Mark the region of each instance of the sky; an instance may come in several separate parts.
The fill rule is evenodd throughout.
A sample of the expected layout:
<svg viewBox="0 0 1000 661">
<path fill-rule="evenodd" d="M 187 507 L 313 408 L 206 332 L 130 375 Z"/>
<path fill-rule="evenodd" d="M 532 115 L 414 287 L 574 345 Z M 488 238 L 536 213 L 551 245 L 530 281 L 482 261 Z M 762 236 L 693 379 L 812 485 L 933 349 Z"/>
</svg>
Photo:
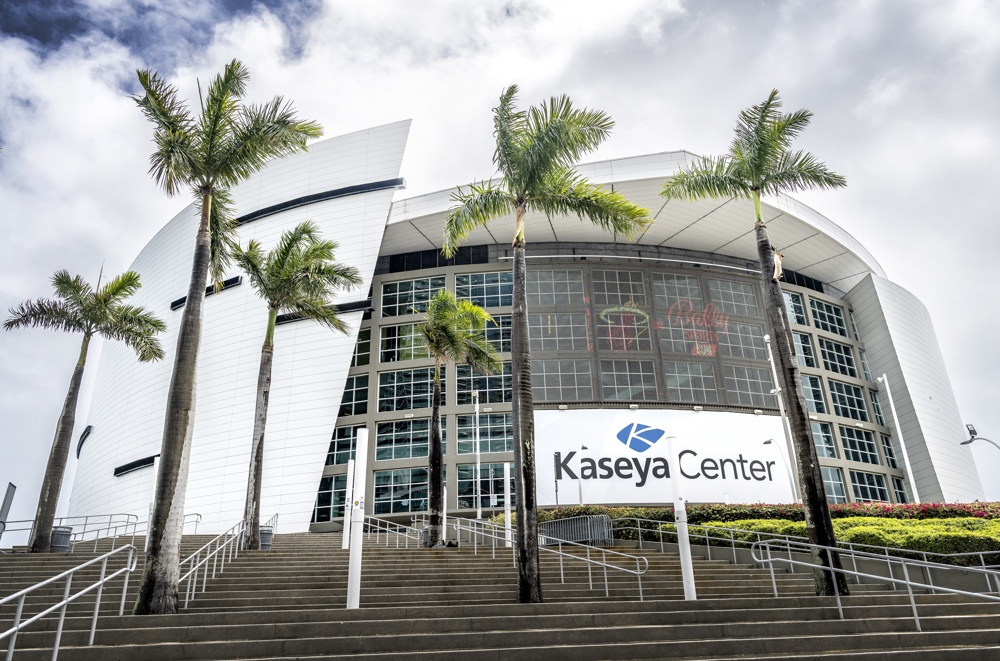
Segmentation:
<svg viewBox="0 0 1000 661">
<path fill-rule="evenodd" d="M 154 69 L 178 87 L 182 98 L 197 100 L 197 89 L 235 57 L 251 71 L 248 99 L 261 102 L 278 93 L 293 101 L 301 116 L 319 120 L 329 137 L 405 118 L 414 120 L 402 168 L 410 196 L 492 176 L 491 108 L 506 85 L 519 83 L 524 106 L 565 92 L 578 104 L 606 110 L 616 121 L 614 133 L 592 160 L 683 149 L 703 155 L 725 151 L 736 114 L 778 88 L 788 109 L 809 108 L 815 117 L 799 143 L 849 180 L 847 189 L 795 195 L 853 234 L 880 262 L 890 279 L 916 294 L 930 310 L 962 415 L 985 437 L 1000 440 L 1000 342 L 995 341 L 1000 288 L 994 285 L 1000 230 L 992 197 L 999 183 L 993 160 L 1000 147 L 1000 3 L 920 0 L 802 3 L 794 0 L 537 2 L 266 0 L 4 0 L 0 10 L 0 312 L 25 299 L 51 295 L 50 276 L 60 268 L 88 278 L 123 272 L 159 228 L 192 200 L 187 196 L 167 197 L 147 174 L 152 131 L 129 96 L 138 92 L 136 69 Z M 10 520 L 32 517 L 57 418 L 79 348 L 80 337 L 35 328 L 0 333 L 0 491 L 9 480 L 19 486 Z M 981 442 L 972 446 L 988 498 L 1000 501 L 1000 450 Z M 83 428 L 100 346 L 91 351 L 74 440 Z"/>
</svg>

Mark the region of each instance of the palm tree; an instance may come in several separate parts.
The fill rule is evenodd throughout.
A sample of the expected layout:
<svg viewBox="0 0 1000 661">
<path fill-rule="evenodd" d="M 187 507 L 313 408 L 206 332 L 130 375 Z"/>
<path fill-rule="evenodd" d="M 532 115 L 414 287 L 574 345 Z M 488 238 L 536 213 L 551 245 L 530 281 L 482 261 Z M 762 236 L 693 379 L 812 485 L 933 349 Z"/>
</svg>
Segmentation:
<svg viewBox="0 0 1000 661">
<path fill-rule="evenodd" d="M 470 186 L 467 191 L 460 189 L 451 197 L 458 205 L 452 209 L 446 222 L 443 251 L 446 256 L 453 255 L 459 244 L 471 231 L 499 217 L 514 216 L 513 261 L 512 352 L 515 479 L 517 502 L 518 595 L 521 603 L 536 603 L 542 600 L 538 555 L 533 412 L 525 282 L 525 218 L 529 211 L 547 215 L 577 215 L 618 236 L 629 237 L 652 222 L 648 212 L 620 195 L 590 183 L 572 169 L 579 159 L 599 146 L 609 135 L 614 123 L 603 111 L 575 108 L 568 96 L 552 97 L 549 102 L 519 112 L 515 107 L 518 86 L 512 85 L 503 92 L 498 106 L 493 110 L 496 148 L 492 159 L 501 177 Z"/>
<path fill-rule="evenodd" d="M 485 337 L 485 326 L 493 319 L 483 308 L 468 301 L 458 301 L 452 291 L 440 290 L 427 304 L 426 319 L 417 325 L 417 329 L 430 357 L 434 360 L 434 370 L 431 427 L 429 443 L 429 546 L 435 546 L 442 542 L 442 514 L 445 506 L 443 494 L 444 488 L 440 420 L 441 392 L 440 374 L 442 365 L 448 362 L 465 362 L 474 369 L 487 374 L 499 371 L 502 367 L 496 350 Z"/>
<path fill-rule="evenodd" d="M 27 326 L 82 333 L 83 339 L 79 355 L 57 425 L 41 489 L 29 546 L 32 553 L 44 553 L 50 550 L 51 532 L 71 444 L 78 397 L 91 339 L 96 335 L 109 339 L 123 341 L 135 351 L 143 363 L 161 359 L 165 353 L 155 335 L 165 329 L 165 324 L 142 308 L 125 303 L 141 287 L 139 274 L 130 270 L 101 286 L 99 277 L 97 291 L 80 276 L 71 277 L 66 270 L 54 273 L 52 282 L 57 298 L 30 300 L 10 309 L 11 317 L 3 324 L 6 331 Z"/>
<path fill-rule="evenodd" d="M 799 478 L 810 542 L 814 544 L 835 547 L 835 538 L 815 447 L 812 440 L 785 304 L 778 280 L 781 269 L 775 270 L 775 249 L 770 242 L 761 211 L 761 195 L 818 188 L 822 189 L 839 188 L 846 185 L 846 179 L 831 171 L 811 153 L 791 150 L 793 140 L 808 126 L 813 114 L 807 110 L 782 115 L 778 90 L 773 90 L 765 101 L 742 111 L 739 115 L 729 152 L 725 156 L 704 158 L 665 183 L 661 193 L 666 199 L 751 198 L 754 204 L 756 241 L 761 268 L 760 273 L 769 324 L 775 336 L 777 361 L 781 378 L 781 391 L 796 446 Z M 817 594 L 834 594 L 830 572 L 822 570 L 821 566 L 841 567 L 838 553 L 814 552 Z M 844 575 L 837 573 L 837 581 L 842 594 L 848 592 Z"/>
<path fill-rule="evenodd" d="M 201 335 L 204 295 L 209 278 L 218 283 L 229 263 L 234 224 L 230 188 L 260 169 L 268 159 L 306 150 L 306 140 L 323 134 L 318 123 L 298 120 L 291 105 L 278 96 L 260 106 L 242 104 L 249 73 L 242 63 L 234 59 L 210 84 L 199 116 L 194 117 L 177 97 L 177 90 L 149 69 L 137 72 L 144 94 L 132 98 L 155 127 L 150 173 L 158 184 L 171 196 L 187 189 L 195 195 L 200 215 L 188 292 L 178 334 L 175 362 L 168 392 L 154 509 L 148 527 L 148 547 L 135 614 L 176 613 L 179 553 L 191 442 L 194 424 L 196 368 Z"/>
<path fill-rule="evenodd" d="M 255 417 L 244 518 L 245 526 L 244 549 L 255 550 L 260 548 L 259 518 L 264 449 L 264 435 L 271 382 L 275 326 L 279 311 L 318 321 L 334 330 L 344 333 L 348 331 L 334 308 L 329 305 L 330 298 L 339 290 L 345 290 L 362 283 L 356 268 L 334 261 L 335 242 L 320 240 L 318 231 L 314 223 L 306 221 L 283 233 L 277 245 L 266 255 L 258 242 L 252 239 L 245 249 L 234 247 L 234 260 L 247 274 L 254 289 L 267 304 L 268 312 L 265 339 L 262 347 L 257 387 Z"/>
</svg>

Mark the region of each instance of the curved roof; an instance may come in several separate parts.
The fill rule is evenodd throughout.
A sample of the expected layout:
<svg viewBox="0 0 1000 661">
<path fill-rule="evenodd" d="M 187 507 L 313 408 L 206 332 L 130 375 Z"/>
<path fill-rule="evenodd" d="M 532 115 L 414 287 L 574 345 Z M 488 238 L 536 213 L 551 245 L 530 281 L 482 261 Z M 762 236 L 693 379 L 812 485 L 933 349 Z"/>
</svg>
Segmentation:
<svg viewBox="0 0 1000 661">
<path fill-rule="evenodd" d="M 612 239 L 617 243 L 669 247 L 724 255 L 757 261 L 757 254 L 753 231 L 753 209 L 750 200 L 720 199 L 693 202 L 667 201 L 658 195 L 663 182 L 680 169 L 692 164 L 698 157 L 683 150 L 582 164 L 576 169 L 594 182 L 622 193 L 635 202 L 649 208 L 655 220 L 645 233 L 631 241 Z M 816 211 L 790 197 L 782 195 L 764 200 L 763 213 L 772 242 L 784 256 L 785 267 L 846 291 L 870 273 L 885 277 L 884 271 L 868 251 L 850 234 Z M 441 247 L 445 219 L 452 204 L 451 189 L 408 198 L 394 200 L 379 254 L 387 255 Z M 596 226 L 573 217 L 546 218 L 543 214 L 528 214 L 528 242 L 607 242 L 612 238 Z M 471 245 L 509 242 L 515 220 L 512 215 L 472 232 L 465 243 Z"/>
</svg>

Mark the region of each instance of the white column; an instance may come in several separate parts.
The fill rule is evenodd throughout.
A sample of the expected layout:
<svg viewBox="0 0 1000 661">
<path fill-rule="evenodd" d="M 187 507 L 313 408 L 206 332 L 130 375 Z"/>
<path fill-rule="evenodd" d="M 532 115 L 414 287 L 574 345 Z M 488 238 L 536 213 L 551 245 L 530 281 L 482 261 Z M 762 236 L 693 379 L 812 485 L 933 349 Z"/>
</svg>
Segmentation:
<svg viewBox="0 0 1000 661">
<path fill-rule="evenodd" d="M 355 459 L 349 459 L 347 466 L 345 500 L 345 510 L 343 515 L 342 550 L 348 550 L 349 544 L 353 508 L 354 480 Z"/>
<path fill-rule="evenodd" d="M 481 488 L 480 484 L 481 476 L 480 430 L 479 414 L 480 416 L 479 391 L 473 391 L 474 405 L 475 431 L 475 447 L 476 463 L 475 486 L 476 507 L 477 513 L 476 518 L 482 520 L 481 494 Z"/>
<path fill-rule="evenodd" d="M 504 506 L 505 518 L 505 538 L 507 547 L 511 547 L 512 533 L 511 518 L 510 495 L 510 464 L 504 461 L 504 498 L 505 502 Z"/>
<path fill-rule="evenodd" d="M 365 427 L 357 431 L 354 474 L 354 497 L 352 501 L 352 528 L 354 533 L 350 539 L 349 571 L 347 597 L 347 609 L 359 609 L 361 580 L 364 513 L 364 504 L 366 487 L 368 447 L 368 431 Z"/>
<path fill-rule="evenodd" d="M 915 503 L 920 503 L 916 482 L 912 470 L 912 466 L 908 456 L 901 429 L 901 424 L 896 411 L 888 380 L 886 374 L 884 374 L 876 380 L 885 386 L 886 392 L 889 402 L 893 418 L 896 433 L 899 443 L 903 461 L 905 465 L 907 476 L 911 487 L 913 499 Z"/>
<path fill-rule="evenodd" d="M 680 484 L 681 476 L 678 455 L 675 451 L 674 437 L 667 437 L 669 455 L 673 461 L 672 472 L 670 480 L 674 506 L 674 516 L 678 539 L 678 543 L 685 600 L 693 600 L 697 599 L 687 522 L 686 507 Z"/>
<path fill-rule="evenodd" d="M 769 335 L 765 334 L 763 338 L 766 348 L 774 385 L 772 392 L 776 397 L 778 405 L 790 463 L 795 462 L 796 455 L 790 425 L 786 415 L 782 394 L 782 389 L 780 386 L 772 351 L 770 339 Z M 802 502 L 802 498 L 799 492 L 798 481 L 794 477 L 797 473 L 797 461 L 792 470 L 793 475 L 792 484 L 793 495 L 796 502 Z M 789 387 L 795 388 L 799 384 L 793 384 Z"/>
</svg>

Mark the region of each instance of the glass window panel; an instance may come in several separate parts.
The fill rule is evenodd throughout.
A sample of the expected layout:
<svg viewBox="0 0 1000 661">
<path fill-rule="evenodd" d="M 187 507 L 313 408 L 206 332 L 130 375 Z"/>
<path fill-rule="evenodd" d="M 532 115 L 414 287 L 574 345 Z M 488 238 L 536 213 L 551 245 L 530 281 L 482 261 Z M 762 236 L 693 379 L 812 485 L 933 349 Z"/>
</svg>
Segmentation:
<svg viewBox="0 0 1000 661">
<path fill-rule="evenodd" d="M 816 422 L 812 422 L 811 425 L 814 443 L 819 457 L 833 458 L 837 458 L 836 446 L 831 425 L 827 423 Z"/>
<path fill-rule="evenodd" d="M 901 504 L 905 504 L 909 502 L 904 483 L 902 479 L 893 476 L 891 479 L 893 486 L 894 494 L 897 502 Z"/>
<path fill-rule="evenodd" d="M 379 373 L 378 404 L 378 412 L 386 412 L 406 410 L 421 408 L 428 408 L 432 407 L 434 367 Z M 441 372 L 442 389 L 441 394 L 441 406 L 446 405 L 446 391 L 444 387 L 446 380 L 446 368 L 442 367 Z"/>
<path fill-rule="evenodd" d="M 839 416 L 846 417 L 865 422 L 869 420 L 862 389 L 852 385 L 831 380 L 829 381 L 835 414 Z"/>
<path fill-rule="evenodd" d="M 652 343 L 650 331 L 649 316 L 646 312 L 629 306 L 624 306 L 605 310 L 599 313 L 597 322 L 598 348 L 604 351 L 611 351 L 619 353 L 625 353 L 633 351 L 652 351 Z"/>
<path fill-rule="evenodd" d="M 534 402 L 566 402 L 595 401 L 594 393 L 591 362 L 585 359 L 579 360 L 566 359 L 568 360 L 537 360 L 532 362 L 532 391 Z"/>
<path fill-rule="evenodd" d="M 726 313 L 749 317 L 759 317 L 760 315 L 754 291 L 755 287 L 748 283 L 715 279 L 709 279 L 709 285 L 711 300 L 722 308 Z"/>
<path fill-rule="evenodd" d="M 357 341 L 354 354 L 352 358 L 351 367 L 368 365 L 370 361 L 371 341 L 371 328 L 364 328 L 359 330 Z"/>
<path fill-rule="evenodd" d="M 729 365 L 723 364 L 723 369 L 725 390 L 728 402 L 732 405 L 777 408 L 777 401 L 775 395 L 771 394 L 773 386 L 769 369 L 743 366 Z"/>
<path fill-rule="evenodd" d="M 814 351 L 810 336 L 802 333 L 793 333 L 793 339 L 796 356 L 797 361 L 800 367 L 806 367 L 815 368 L 817 365 Z"/>
<path fill-rule="evenodd" d="M 529 308 L 535 306 L 574 305 L 585 305 L 583 272 L 579 270 L 546 270 L 527 270 L 526 275 L 526 297 Z"/>
<path fill-rule="evenodd" d="M 313 513 L 312 518 L 312 523 L 324 522 L 343 516 L 346 499 L 346 475 L 339 475 L 335 476 L 328 476 L 321 478 Z"/>
<path fill-rule="evenodd" d="M 427 457 L 429 452 L 431 418 L 422 418 L 378 423 L 376 427 L 375 460 L 385 460 Z M 446 454 L 447 450 L 446 437 L 446 419 L 442 416 L 441 423 L 441 432 L 442 454 Z"/>
<path fill-rule="evenodd" d="M 714 368 L 712 363 L 668 361 L 664 364 L 665 387 L 668 401 L 699 403 L 719 403 L 719 397 Z"/>
<path fill-rule="evenodd" d="M 724 356 L 754 360 L 766 360 L 767 356 L 763 338 L 763 328 L 759 325 L 736 322 L 730 322 L 725 327 L 724 331 L 718 333 L 718 352 L 720 356 Z"/>
<path fill-rule="evenodd" d="M 810 306 L 814 323 L 816 327 L 822 330 L 838 334 L 847 338 L 848 336 L 843 310 L 842 308 L 811 298 L 810 301 Z"/>
<path fill-rule="evenodd" d="M 785 303 L 786 309 L 790 322 L 796 324 L 803 325 L 807 324 L 802 297 L 796 293 L 782 291 Z"/>
<path fill-rule="evenodd" d="M 801 375 L 801 381 L 808 410 L 814 413 L 827 413 L 821 384 L 821 380 L 817 377 L 808 375 Z"/>
<path fill-rule="evenodd" d="M 383 326 L 380 330 L 380 362 L 384 363 L 407 360 L 427 358 L 429 354 L 416 324 L 403 324 L 395 326 Z"/>
<path fill-rule="evenodd" d="M 341 405 L 338 412 L 338 416 L 343 416 L 362 415 L 367 413 L 368 393 L 368 387 L 369 379 L 368 375 L 349 376 L 345 383 L 345 387 Z"/>
<path fill-rule="evenodd" d="M 701 310 L 704 306 L 701 291 L 700 281 L 697 277 L 682 275 L 655 273 L 651 275 L 655 304 L 667 308 L 683 302 L 695 310 Z"/>
<path fill-rule="evenodd" d="M 374 500 L 374 515 L 426 511 L 428 494 L 428 468 L 409 468 L 404 469 L 381 471 L 375 471 Z"/>
<path fill-rule="evenodd" d="M 835 372 L 856 378 L 858 376 L 853 357 L 853 352 L 850 346 L 828 340 L 824 338 L 818 338 L 818 342 L 820 347 L 825 369 L 829 371 Z"/>
<path fill-rule="evenodd" d="M 470 301 L 483 308 L 508 307 L 512 305 L 513 285 L 513 273 L 509 271 L 497 272 L 465 274 L 456 274 L 456 299 Z"/>
<path fill-rule="evenodd" d="M 876 423 L 882 426 L 886 426 L 877 392 L 871 389 L 869 392 L 871 399 L 872 407 Z"/>
<path fill-rule="evenodd" d="M 855 340 L 860 342 L 861 340 L 860 334 L 858 328 L 853 312 L 849 310 L 849 317 L 853 334 Z"/>
<path fill-rule="evenodd" d="M 869 366 L 866 357 L 865 351 L 859 349 L 860 361 L 862 366 L 865 379 L 870 382 L 873 380 Z"/>
<path fill-rule="evenodd" d="M 479 414 L 479 437 L 480 453 L 513 452 L 513 432 L 512 413 Z M 475 415 L 458 415 L 457 420 L 457 454 L 474 454 L 476 433 L 475 424 Z"/>
<path fill-rule="evenodd" d="M 548 313 L 546 314 L 528 314 L 529 336 L 530 348 L 532 352 L 539 351 L 591 351 L 590 336 L 586 313 Z"/>
<path fill-rule="evenodd" d="M 646 306 L 646 297 L 642 272 L 625 271 L 597 270 L 592 273 L 594 297 L 594 304 L 601 306 L 630 304 L 634 306 Z"/>
<path fill-rule="evenodd" d="M 505 490 L 503 481 L 504 463 L 481 463 L 479 467 L 479 485 L 480 507 L 485 508 L 505 508 Z M 476 464 L 459 464 L 457 468 L 458 509 L 476 509 Z M 513 464 L 510 464 L 510 478 L 508 487 L 511 499 L 511 507 L 515 505 L 515 493 Z"/>
<path fill-rule="evenodd" d="M 458 365 L 457 370 L 457 388 L 456 403 L 460 405 L 473 403 L 472 393 L 476 391 L 480 392 L 480 403 L 503 403 L 512 401 L 512 375 L 510 362 L 505 362 L 501 373 L 490 375 L 486 375 L 474 370 L 468 365 Z"/>
<path fill-rule="evenodd" d="M 333 435 L 326 459 L 325 465 L 336 465 L 347 464 L 349 460 L 355 459 L 355 450 L 357 430 L 364 428 L 364 425 L 347 426 L 337 427 L 334 431 Z"/>
<path fill-rule="evenodd" d="M 874 435 L 870 431 L 849 427 L 840 426 L 839 430 L 844 451 L 844 457 L 848 460 L 876 465 L 880 464 L 878 453 L 874 440 Z"/>
<path fill-rule="evenodd" d="M 658 399 L 657 394 L 655 370 L 653 361 L 628 360 L 601 360 L 600 364 L 602 387 L 602 395 L 604 400 L 631 401 L 654 401 Z"/>
<path fill-rule="evenodd" d="M 396 282 L 383 283 L 382 290 L 381 313 L 383 317 L 388 317 L 412 314 L 416 312 L 425 312 L 427 303 L 439 290 L 444 289 L 446 280 L 444 275 Z"/>
<path fill-rule="evenodd" d="M 855 499 L 857 502 L 890 502 L 883 475 L 851 470 L 849 472 L 852 483 Z"/>
<path fill-rule="evenodd" d="M 880 434 L 881 443 L 887 466 L 894 469 L 898 469 L 899 467 L 893 447 L 891 439 L 888 435 Z"/>
<path fill-rule="evenodd" d="M 824 484 L 824 489 L 829 503 L 834 504 L 846 503 L 847 499 L 846 492 L 840 469 L 836 468 L 821 467 Z"/>
<path fill-rule="evenodd" d="M 511 351 L 512 333 L 512 319 L 511 315 L 494 315 L 492 321 L 488 323 L 485 329 L 486 338 L 491 344 L 495 350 L 501 353 L 507 353 Z"/>
</svg>

